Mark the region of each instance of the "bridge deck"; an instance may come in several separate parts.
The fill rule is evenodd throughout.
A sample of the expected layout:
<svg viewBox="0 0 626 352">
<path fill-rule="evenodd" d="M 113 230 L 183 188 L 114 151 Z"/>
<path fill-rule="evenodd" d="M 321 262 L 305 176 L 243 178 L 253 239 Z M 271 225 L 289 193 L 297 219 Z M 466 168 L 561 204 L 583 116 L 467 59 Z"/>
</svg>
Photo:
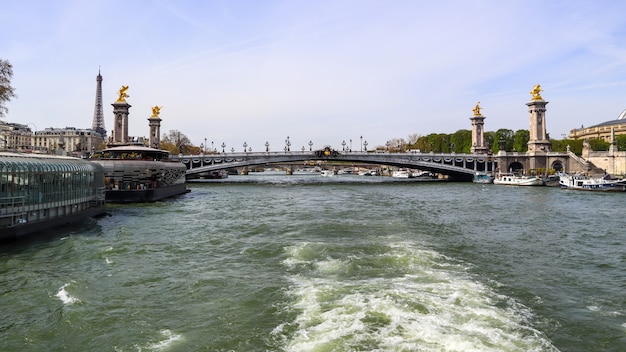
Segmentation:
<svg viewBox="0 0 626 352">
<path fill-rule="evenodd" d="M 241 168 L 261 165 L 282 164 L 297 164 L 304 165 L 305 162 L 320 161 L 386 165 L 414 169 L 447 175 L 452 179 L 465 180 L 470 180 L 477 171 L 492 172 L 497 169 L 497 160 L 491 156 L 483 154 L 447 154 L 415 153 L 411 152 L 403 153 L 389 153 L 355 152 L 345 153 L 333 151 L 327 155 L 318 151 L 311 151 L 307 152 L 268 152 L 246 153 L 228 153 L 199 155 L 177 156 L 172 158 L 186 164 L 188 176 L 197 175 L 213 171 L 235 168 Z"/>
</svg>

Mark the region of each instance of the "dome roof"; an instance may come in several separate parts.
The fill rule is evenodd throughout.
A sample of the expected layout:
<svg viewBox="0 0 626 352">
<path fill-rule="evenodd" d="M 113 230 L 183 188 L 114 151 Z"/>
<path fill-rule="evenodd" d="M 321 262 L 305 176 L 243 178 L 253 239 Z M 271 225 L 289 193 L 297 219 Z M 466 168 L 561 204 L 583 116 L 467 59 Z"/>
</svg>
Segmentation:
<svg viewBox="0 0 626 352">
<path fill-rule="evenodd" d="M 588 127 L 589 128 L 593 128 L 603 126 L 607 126 L 621 124 L 626 123 L 626 108 L 625 110 L 621 112 L 617 119 L 613 120 L 611 120 Z"/>
</svg>

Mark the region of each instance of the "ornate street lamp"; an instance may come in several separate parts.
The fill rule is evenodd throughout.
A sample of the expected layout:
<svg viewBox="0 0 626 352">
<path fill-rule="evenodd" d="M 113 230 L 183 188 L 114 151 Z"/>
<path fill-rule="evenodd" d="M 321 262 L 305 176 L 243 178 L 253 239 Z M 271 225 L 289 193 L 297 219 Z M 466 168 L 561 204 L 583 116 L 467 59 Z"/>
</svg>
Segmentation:
<svg viewBox="0 0 626 352">
<path fill-rule="evenodd" d="M 308 144 L 310 148 L 310 151 L 312 151 L 313 142 L 310 140 Z"/>
<path fill-rule="evenodd" d="M 360 152 L 364 151 L 363 150 L 363 138 L 364 137 L 360 136 L 360 143 L 361 147 L 360 148 Z"/>
<path fill-rule="evenodd" d="M 247 142 L 244 142 L 243 144 L 244 152 L 245 154 L 247 146 Z"/>
<path fill-rule="evenodd" d="M 368 145 L 367 141 L 364 141 L 364 149 L 366 153 L 367 151 L 367 145 Z"/>
<path fill-rule="evenodd" d="M 269 152 L 269 143 L 267 140 L 265 144 L 266 150 L 266 152 Z"/>
<path fill-rule="evenodd" d="M 234 147 L 231 148 L 231 153 L 234 153 L 235 151 Z"/>
<path fill-rule="evenodd" d="M 212 140 L 211 145 L 212 143 L 211 150 L 212 153 L 215 152 L 214 146 L 214 142 Z"/>
<path fill-rule="evenodd" d="M 341 144 L 342 146 L 342 151 L 345 152 L 345 147 L 346 143 L 344 139 Z"/>
<path fill-rule="evenodd" d="M 200 148 L 202 151 L 203 156 L 205 153 L 204 143 L 203 145 L 201 142 Z"/>
<path fill-rule="evenodd" d="M 203 154 L 206 154 L 207 140 L 207 138 L 204 138 L 204 145 Z"/>
<path fill-rule="evenodd" d="M 302 151 L 303 154 L 305 150 L 305 148 L 303 145 L 301 149 Z"/>
<path fill-rule="evenodd" d="M 352 152 L 352 139 L 350 139 L 349 142 L 350 142 L 349 147 L 349 152 Z"/>
<path fill-rule="evenodd" d="M 285 141 L 286 147 L 286 151 L 290 151 L 290 147 L 291 143 L 289 139 L 289 137 L 288 135 Z"/>
<path fill-rule="evenodd" d="M 222 149 L 222 153 L 225 153 L 225 149 L 226 145 L 224 142 L 221 144 Z"/>
</svg>

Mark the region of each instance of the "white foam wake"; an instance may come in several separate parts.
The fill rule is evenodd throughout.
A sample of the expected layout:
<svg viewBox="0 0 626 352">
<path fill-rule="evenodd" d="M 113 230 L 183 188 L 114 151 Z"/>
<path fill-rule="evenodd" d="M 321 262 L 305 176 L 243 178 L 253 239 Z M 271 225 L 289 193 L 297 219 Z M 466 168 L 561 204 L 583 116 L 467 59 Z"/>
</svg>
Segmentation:
<svg viewBox="0 0 626 352">
<path fill-rule="evenodd" d="M 152 344 L 148 346 L 148 349 L 153 350 L 161 351 L 166 349 L 168 347 L 174 342 L 182 339 L 182 335 L 172 333 L 169 329 L 165 329 L 160 331 L 161 335 L 162 335 L 166 338 L 158 342 Z"/>
<path fill-rule="evenodd" d="M 297 315 L 294 321 L 276 328 L 274 333 L 283 337 L 286 351 L 337 350 L 410 351 L 543 351 L 556 350 L 545 337 L 528 325 L 525 318 L 529 313 L 527 309 L 508 298 L 497 294 L 484 285 L 472 279 L 463 265 L 453 263 L 435 252 L 413 248 L 408 244 L 394 244 L 384 248 L 371 251 L 338 251 L 329 245 L 309 243 L 286 249 L 291 257 L 283 262 L 293 272 L 289 294 L 294 298 L 291 308 Z"/>
<path fill-rule="evenodd" d="M 57 297 L 66 305 L 70 305 L 81 301 L 78 298 L 71 296 L 66 289 L 73 281 L 69 282 L 71 283 L 67 283 L 62 286 L 61 287 L 57 293 L 56 296 Z"/>
</svg>

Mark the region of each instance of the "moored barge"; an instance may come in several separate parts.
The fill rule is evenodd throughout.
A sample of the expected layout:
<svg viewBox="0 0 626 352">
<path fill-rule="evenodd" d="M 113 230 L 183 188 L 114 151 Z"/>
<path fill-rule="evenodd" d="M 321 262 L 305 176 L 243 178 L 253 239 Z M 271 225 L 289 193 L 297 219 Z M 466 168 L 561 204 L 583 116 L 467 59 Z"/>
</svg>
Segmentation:
<svg viewBox="0 0 626 352">
<path fill-rule="evenodd" d="M 92 155 L 90 160 L 102 166 L 104 170 L 104 184 L 107 203 L 134 203 L 153 202 L 188 192 L 186 185 L 186 166 L 178 161 L 168 161 L 169 151 L 140 146 L 119 146 L 105 149 Z"/>
</svg>

